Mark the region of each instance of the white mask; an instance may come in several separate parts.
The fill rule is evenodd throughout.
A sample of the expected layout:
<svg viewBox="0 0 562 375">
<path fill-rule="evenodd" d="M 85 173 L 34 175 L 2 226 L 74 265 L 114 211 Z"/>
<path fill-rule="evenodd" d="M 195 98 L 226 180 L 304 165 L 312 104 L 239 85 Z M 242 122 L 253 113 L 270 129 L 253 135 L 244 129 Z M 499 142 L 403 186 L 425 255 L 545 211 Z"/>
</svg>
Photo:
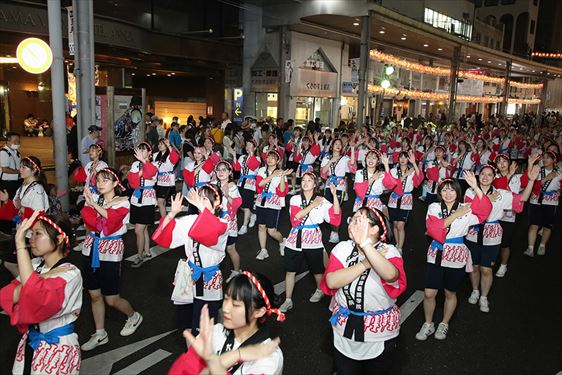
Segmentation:
<svg viewBox="0 0 562 375">
<path fill-rule="evenodd" d="M 12 147 L 11 148 L 14 150 L 18 150 L 20 148 L 20 144 L 14 144 L 10 146 Z"/>
</svg>

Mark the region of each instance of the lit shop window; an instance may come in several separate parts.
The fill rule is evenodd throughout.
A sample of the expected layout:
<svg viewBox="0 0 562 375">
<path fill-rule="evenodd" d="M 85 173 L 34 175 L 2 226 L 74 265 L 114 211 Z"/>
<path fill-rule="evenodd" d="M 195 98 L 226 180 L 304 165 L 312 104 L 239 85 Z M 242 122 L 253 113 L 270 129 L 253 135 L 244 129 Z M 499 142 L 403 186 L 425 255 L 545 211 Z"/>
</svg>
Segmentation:
<svg viewBox="0 0 562 375">
<path fill-rule="evenodd" d="M 466 22 L 455 19 L 441 13 L 435 11 L 429 8 L 425 8 L 424 22 L 430 24 L 434 27 L 444 29 L 448 32 L 470 40 L 472 33 L 472 26 Z"/>
</svg>

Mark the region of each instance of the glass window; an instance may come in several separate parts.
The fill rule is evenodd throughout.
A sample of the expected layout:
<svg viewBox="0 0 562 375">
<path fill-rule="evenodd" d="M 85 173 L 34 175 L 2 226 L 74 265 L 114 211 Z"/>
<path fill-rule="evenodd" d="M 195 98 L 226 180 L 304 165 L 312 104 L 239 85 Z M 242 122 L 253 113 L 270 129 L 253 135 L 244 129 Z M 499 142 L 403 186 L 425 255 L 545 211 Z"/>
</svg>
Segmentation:
<svg viewBox="0 0 562 375">
<path fill-rule="evenodd" d="M 277 111 L 278 93 L 261 93 L 257 92 L 256 95 L 256 114 L 255 112 L 257 118 L 264 118 L 268 116 L 275 118 L 277 117 Z"/>
</svg>

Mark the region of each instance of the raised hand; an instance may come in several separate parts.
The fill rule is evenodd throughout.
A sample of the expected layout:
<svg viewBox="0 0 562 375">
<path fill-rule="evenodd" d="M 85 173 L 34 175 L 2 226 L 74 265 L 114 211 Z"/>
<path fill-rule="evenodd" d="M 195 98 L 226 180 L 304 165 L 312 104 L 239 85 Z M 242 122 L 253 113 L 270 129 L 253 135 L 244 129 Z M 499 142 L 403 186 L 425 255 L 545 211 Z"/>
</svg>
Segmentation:
<svg viewBox="0 0 562 375">
<path fill-rule="evenodd" d="M 501 197 L 501 193 L 498 191 L 496 191 L 489 195 L 489 199 L 493 202 L 497 201 Z"/>
<path fill-rule="evenodd" d="M 178 193 L 171 197 L 171 209 L 170 213 L 175 216 L 177 214 L 182 211 L 184 207 L 183 204 L 183 197 L 180 191 L 179 193 Z"/>
<path fill-rule="evenodd" d="M 408 153 L 408 159 L 411 164 L 414 165 L 416 164 L 416 159 L 415 154 L 413 150 L 409 150 Z"/>
<path fill-rule="evenodd" d="M 528 174 L 529 180 L 534 181 L 537 179 L 540 171 L 540 169 L 538 165 L 534 165 L 528 172 Z M 555 171 L 551 172 L 552 173 Z"/>
<path fill-rule="evenodd" d="M 329 186 L 330 191 L 332 195 L 333 198 L 334 196 L 334 199 L 337 199 L 337 183 L 330 183 Z"/>
<path fill-rule="evenodd" d="M 40 211 L 34 211 L 30 218 L 24 219 L 20 225 L 17 231 L 15 236 L 16 248 L 23 247 L 25 247 L 25 243 L 26 235 L 27 231 L 32 227 L 40 213 Z"/>
<path fill-rule="evenodd" d="M 461 206 L 457 209 L 455 213 L 458 216 L 456 217 L 461 217 L 469 213 L 471 209 L 471 204 L 469 203 Z"/>
<path fill-rule="evenodd" d="M 142 162 L 145 162 L 146 159 L 144 158 L 142 154 L 142 150 L 140 148 L 136 148 L 134 154 L 136 159 Z"/>
<path fill-rule="evenodd" d="M 382 165 L 388 166 L 389 162 L 388 156 L 386 154 L 382 154 L 380 158 L 382 163 L 384 164 Z"/>
<path fill-rule="evenodd" d="M 465 171 L 464 174 L 465 181 L 467 182 L 469 186 L 473 188 L 477 187 L 477 180 L 475 175 L 474 172 L 470 171 Z"/>
<path fill-rule="evenodd" d="M 90 186 L 85 186 L 84 189 L 84 197 L 87 205 L 91 207 L 95 204 L 91 191 L 89 187 Z"/>
</svg>

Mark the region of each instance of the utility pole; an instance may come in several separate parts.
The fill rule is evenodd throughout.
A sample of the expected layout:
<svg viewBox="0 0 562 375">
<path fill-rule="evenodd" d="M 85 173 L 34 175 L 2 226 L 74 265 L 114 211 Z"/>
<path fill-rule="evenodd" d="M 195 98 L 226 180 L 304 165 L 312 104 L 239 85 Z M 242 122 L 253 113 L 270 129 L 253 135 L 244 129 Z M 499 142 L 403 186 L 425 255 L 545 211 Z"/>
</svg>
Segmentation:
<svg viewBox="0 0 562 375">
<path fill-rule="evenodd" d="M 53 139 L 55 151 L 56 179 L 56 184 L 63 210 L 68 213 L 69 208 L 68 179 L 67 146 L 65 112 L 64 79 L 64 59 L 62 47 L 62 38 L 61 11 L 60 0 L 48 0 L 48 19 L 50 47 L 53 55 L 53 62 L 51 68 L 51 81 L 52 97 L 53 119 L 52 126 L 54 135 Z"/>
<path fill-rule="evenodd" d="M 369 45 L 370 37 L 371 11 L 369 11 L 369 15 L 361 17 L 362 30 L 361 30 L 360 53 L 358 98 L 357 121 L 357 125 L 360 130 L 363 127 L 365 119 L 365 108 L 367 93 L 367 79 L 368 65 L 370 57 Z"/>
</svg>

